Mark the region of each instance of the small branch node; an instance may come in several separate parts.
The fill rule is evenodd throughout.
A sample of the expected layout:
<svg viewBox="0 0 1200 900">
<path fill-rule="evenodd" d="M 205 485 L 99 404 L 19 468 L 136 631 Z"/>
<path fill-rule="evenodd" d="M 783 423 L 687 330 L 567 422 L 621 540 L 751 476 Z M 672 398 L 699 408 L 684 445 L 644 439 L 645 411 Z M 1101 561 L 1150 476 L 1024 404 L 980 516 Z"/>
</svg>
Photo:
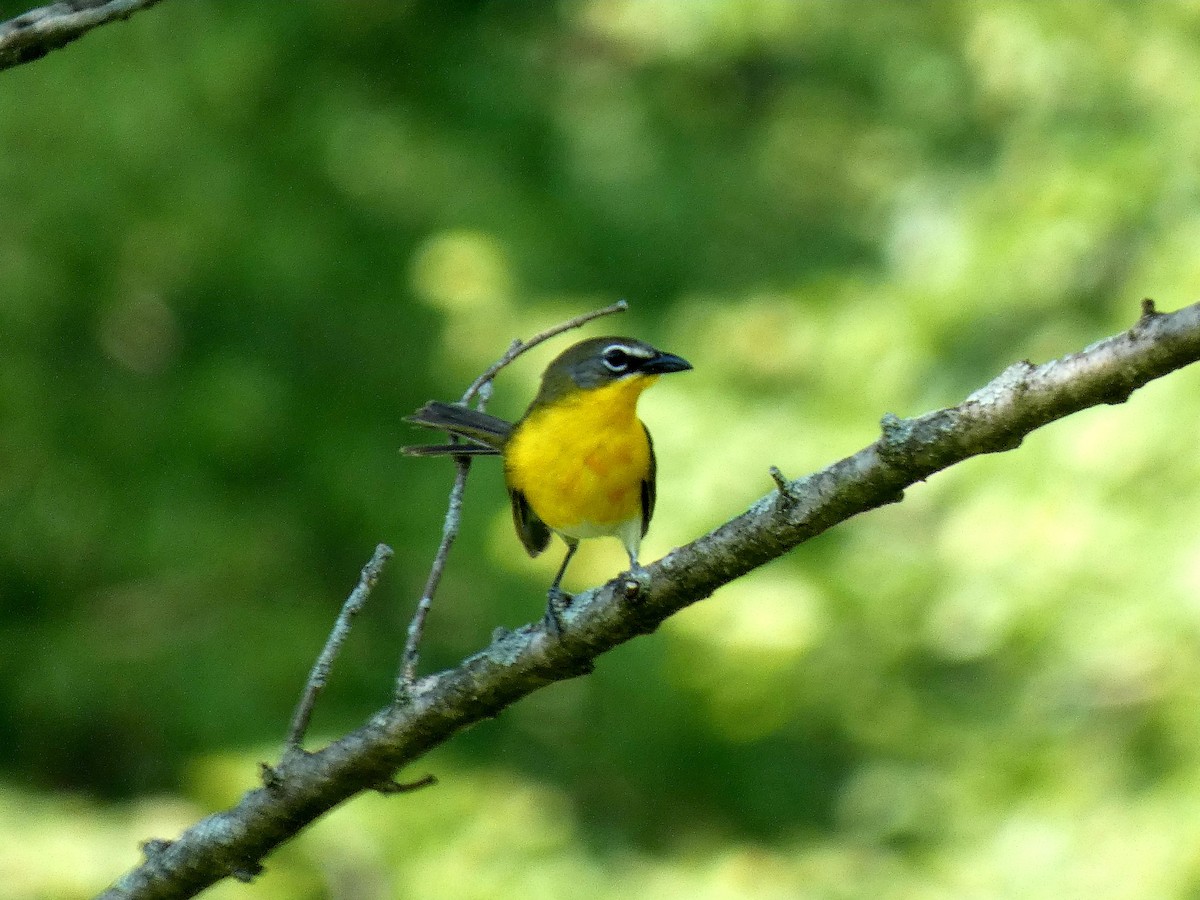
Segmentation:
<svg viewBox="0 0 1200 900">
<path fill-rule="evenodd" d="M 768 470 L 771 477 L 776 486 L 778 496 L 782 505 L 785 510 L 790 508 L 797 502 L 798 498 L 793 485 L 777 466 L 771 465 Z"/>
<path fill-rule="evenodd" d="M 780 494 L 787 496 L 789 495 L 789 486 L 788 481 L 779 468 L 772 464 L 769 468 L 769 473 L 777 488 Z"/>
<path fill-rule="evenodd" d="M 1114 384 L 1105 394 L 1102 398 L 1102 402 L 1108 405 L 1119 405 L 1125 403 L 1133 393 L 1135 386 L 1128 384 Z"/>
<path fill-rule="evenodd" d="M 1157 310 L 1155 301 L 1150 298 L 1146 298 L 1141 301 L 1141 314 L 1129 333 L 1134 337 L 1142 337 L 1148 328 L 1158 320 L 1162 319 L 1165 315 Z"/>
<path fill-rule="evenodd" d="M 391 795 L 414 792 L 418 790 L 436 785 L 439 781 L 434 774 L 427 774 L 411 782 L 398 782 L 390 778 L 382 781 L 375 785 L 373 789 L 380 794 Z"/>
<path fill-rule="evenodd" d="M 627 602 L 636 602 L 641 600 L 650 587 L 651 580 L 648 571 L 640 566 L 636 566 L 621 577 L 617 586 L 617 593 Z"/>
<path fill-rule="evenodd" d="M 1010 376 L 1013 389 L 1024 394 L 1030 387 L 1030 377 L 1038 367 L 1028 359 L 1022 359 L 1008 368 L 1004 374 Z"/>
<path fill-rule="evenodd" d="M 596 667 L 594 658 L 589 657 L 579 659 L 574 659 L 563 665 L 562 671 L 566 673 L 569 677 L 585 677 L 594 673 Z"/>
<path fill-rule="evenodd" d="M 908 431 L 905 427 L 907 420 L 902 419 L 893 413 L 887 412 L 881 417 L 880 424 L 881 429 L 884 439 L 890 442 L 894 442 L 906 439 Z"/>
<path fill-rule="evenodd" d="M 244 883 L 250 883 L 259 875 L 263 873 L 264 868 L 258 861 L 250 860 L 231 868 L 229 874 L 238 881 Z"/>
<path fill-rule="evenodd" d="M 155 838 L 151 838 L 141 842 L 139 846 L 145 858 L 148 862 L 152 861 L 170 848 L 174 842 L 169 840 Z"/>
<path fill-rule="evenodd" d="M 278 769 L 265 762 L 259 762 L 259 773 L 260 779 L 264 787 L 269 791 L 274 792 L 280 790 L 283 786 L 284 780 Z"/>
<path fill-rule="evenodd" d="M 889 411 L 883 415 L 880 422 L 881 436 L 878 446 L 880 456 L 892 464 L 903 460 L 905 448 L 912 437 L 913 427 L 912 420 L 900 418 Z"/>
</svg>

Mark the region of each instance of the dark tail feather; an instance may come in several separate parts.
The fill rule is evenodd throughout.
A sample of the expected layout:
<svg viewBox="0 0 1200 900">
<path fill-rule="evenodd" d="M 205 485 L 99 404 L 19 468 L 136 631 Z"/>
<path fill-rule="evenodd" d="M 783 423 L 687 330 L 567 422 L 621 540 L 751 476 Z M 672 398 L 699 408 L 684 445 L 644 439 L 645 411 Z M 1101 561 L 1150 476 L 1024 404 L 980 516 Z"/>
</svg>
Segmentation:
<svg viewBox="0 0 1200 900">
<path fill-rule="evenodd" d="M 404 455 L 417 457 L 450 455 L 457 456 L 476 456 L 497 455 L 501 452 L 494 448 L 473 444 L 461 443 L 457 444 L 433 445 L 425 445 L 407 446 L 400 449 Z"/>
<path fill-rule="evenodd" d="M 430 401 L 405 421 L 424 427 L 441 430 L 466 439 L 482 447 L 484 452 L 498 453 L 511 433 L 514 426 L 505 420 L 461 406 L 434 401 Z M 447 450 L 446 453 L 457 453 L 461 455 L 476 455 L 482 452 L 465 447 L 456 451 Z M 427 453 L 414 455 L 444 455 Z"/>
</svg>

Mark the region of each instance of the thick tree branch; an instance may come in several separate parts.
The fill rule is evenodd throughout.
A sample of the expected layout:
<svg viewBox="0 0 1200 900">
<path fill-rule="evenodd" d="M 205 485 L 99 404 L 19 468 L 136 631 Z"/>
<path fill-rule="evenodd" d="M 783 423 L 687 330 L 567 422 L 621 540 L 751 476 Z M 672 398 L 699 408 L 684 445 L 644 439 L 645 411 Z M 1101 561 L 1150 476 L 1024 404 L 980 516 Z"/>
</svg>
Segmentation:
<svg viewBox="0 0 1200 900">
<path fill-rule="evenodd" d="M 0 70 L 9 68 L 38 59 L 53 50 L 58 49 L 75 40 L 94 28 L 114 21 L 126 19 L 136 12 L 156 4 L 160 0 L 68 0 L 33 9 L 12 19 L 0 23 Z"/>
<path fill-rule="evenodd" d="M 204 818 L 174 842 L 148 842 L 145 861 L 102 896 L 108 898 L 187 898 L 225 876 L 250 878 L 268 853 L 325 812 L 358 792 L 390 786 L 393 773 L 460 731 L 547 684 L 590 671 L 595 656 L 637 635 L 655 630 L 670 614 L 713 593 L 716 589 L 853 515 L 900 499 L 905 488 L 970 456 L 1013 449 L 1034 429 L 1089 406 L 1122 402 L 1139 386 L 1200 359 L 1200 303 L 1164 316 L 1147 304 L 1133 329 L 1041 366 L 1018 362 L 957 406 L 910 419 L 885 416 L 879 441 L 807 478 L 789 482 L 776 472 L 776 488 L 734 519 L 649 566 L 645 581 L 619 580 L 578 595 L 565 614 L 562 638 L 552 640 L 538 624 L 499 636 L 486 648 L 451 670 L 416 680 L 404 702 L 379 711 L 367 724 L 317 753 L 290 753 L 278 768 L 266 770 L 265 786 L 247 793 L 236 807 Z"/>
</svg>

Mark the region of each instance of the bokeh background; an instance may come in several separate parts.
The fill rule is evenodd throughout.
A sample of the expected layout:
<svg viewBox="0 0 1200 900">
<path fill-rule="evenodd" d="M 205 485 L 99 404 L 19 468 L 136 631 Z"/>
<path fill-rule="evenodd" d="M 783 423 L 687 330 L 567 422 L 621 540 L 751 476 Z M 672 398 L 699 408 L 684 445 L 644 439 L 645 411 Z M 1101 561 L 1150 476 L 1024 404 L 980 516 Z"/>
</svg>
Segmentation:
<svg viewBox="0 0 1200 900">
<path fill-rule="evenodd" d="M 1145 295 L 1169 310 L 1193 301 L 1200 286 L 1200 3 L 964 0 L 900 4 L 785 0 L 564 0 L 554 3 L 351 1 L 265 4 L 171 0 L 0 78 L 0 898 L 88 897 L 138 859 L 138 840 L 169 836 L 254 785 L 257 761 L 275 759 L 297 694 L 338 608 L 377 541 L 397 550 L 316 711 L 314 742 L 350 730 L 387 702 L 406 624 L 438 539 L 451 465 L 397 455 L 416 435 L 400 418 L 429 397 L 452 398 L 514 338 L 625 296 L 632 310 L 582 333 L 633 333 L 691 359 L 696 371 L 666 379 L 642 400 L 660 458 L 659 512 L 645 547 L 650 560 L 737 513 L 770 488 L 768 465 L 797 477 L 871 442 L 885 411 L 907 416 L 956 402 L 1017 359 L 1047 360 L 1130 325 Z M 326 898 L 1192 898 L 1200 896 L 1200 371 L 1186 371 L 1034 435 L 1017 452 L 971 461 L 910 491 L 905 502 L 849 522 L 602 659 L 595 675 L 550 688 L 455 740 L 404 775 L 438 774 L 441 785 L 408 797 L 356 799 L 275 855 L 255 885 L 221 885 L 212 898 Z M 536 618 L 556 557 L 527 561 L 512 533 L 498 470 L 482 461 L 471 475 L 463 533 L 428 626 L 424 668 L 446 667 L 486 643 L 493 628 Z M 562 338 L 502 374 L 490 409 L 518 416 Z M 623 565 L 616 541 L 583 550 L 568 587 L 598 583 Z"/>
</svg>

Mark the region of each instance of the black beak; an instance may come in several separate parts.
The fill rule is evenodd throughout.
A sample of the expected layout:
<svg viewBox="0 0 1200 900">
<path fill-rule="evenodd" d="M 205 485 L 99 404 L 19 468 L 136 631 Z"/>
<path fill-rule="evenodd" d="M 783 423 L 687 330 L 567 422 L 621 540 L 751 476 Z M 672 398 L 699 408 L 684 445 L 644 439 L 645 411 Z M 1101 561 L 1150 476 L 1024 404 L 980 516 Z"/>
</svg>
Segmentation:
<svg viewBox="0 0 1200 900">
<path fill-rule="evenodd" d="M 647 361 L 641 366 L 640 371 L 646 374 L 661 374 L 689 370 L 693 368 L 691 364 L 682 358 L 673 354 L 660 352 L 657 356 Z"/>
</svg>

